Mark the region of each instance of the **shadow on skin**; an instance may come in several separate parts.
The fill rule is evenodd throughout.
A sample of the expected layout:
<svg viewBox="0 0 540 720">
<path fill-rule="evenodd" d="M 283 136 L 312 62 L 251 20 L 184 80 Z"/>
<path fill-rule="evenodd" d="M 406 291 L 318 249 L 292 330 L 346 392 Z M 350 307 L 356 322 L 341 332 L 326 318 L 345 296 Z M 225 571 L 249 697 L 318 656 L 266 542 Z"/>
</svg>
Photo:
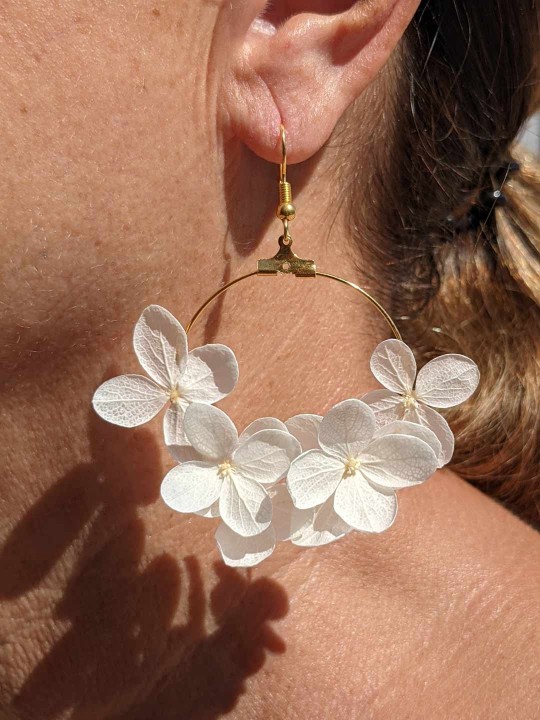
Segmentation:
<svg viewBox="0 0 540 720">
<path fill-rule="evenodd" d="M 278 185 L 279 179 L 279 165 L 273 165 L 258 157 L 245 145 L 234 143 L 224 145 L 224 183 L 227 219 L 227 229 L 222 241 L 221 251 L 224 269 L 219 285 L 216 281 L 215 290 L 225 285 L 232 279 L 231 266 L 232 261 L 231 248 L 236 256 L 243 258 L 251 257 L 251 264 L 244 272 L 257 270 L 257 259 L 274 256 L 278 250 L 278 239 L 284 229 L 276 217 L 279 195 Z M 217 342 L 226 294 L 222 294 L 214 301 L 207 312 L 207 317 L 204 327 L 204 343 Z M 316 162 L 304 162 L 303 171 L 304 178 L 300 181 L 293 181 L 294 169 L 289 168 L 288 180 L 293 183 L 293 192 L 299 192 L 316 168 Z M 276 142 L 278 142 L 279 128 L 276 128 Z M 233 288 L 230 293 L 236 294 L 239 288 Z"/>
<path fill-rule="evenodd" d="M 251 582 L 236 571 L 219 563 L 215 567 L 219 579 L 210 595 L 210 601 L 207 608 L 202 592 L 198 594 L 196 581 L 190 588 L 190 619 L 186 626 L 174 629 L 169 636 L 169 642 L 175 653 L 182 656 L 144 702 L 132 710 L 114 716 L 110 720 L 147 720 L 154 717 L 163 720 L 210 720 L 221 717 L 232 710 L 245 689 L 245 680 L 263 667 L 267 651 L 276 654 L 285 652 L 285 643 L 271 628 L 270 621 L 283 617 L 288 611 L 288 598 L 280 585 L 266 578 Z M 185 633 L 200 632 L 203 628 L 197 625 L 197 619 L 202 621 L 210 613 L 219 626 L 212 634 L 202 637 L 186 652 Z"/>
<path fill-rule="evenodd" d="M 115 428 L 90 413 L 89 425 L 93 461 L 78 466 L 61 479 L 28 511 L 0 550 L 0 600 L 25 599 L 26 594 L 37 590 L 50 573 L 62 570 L 60 562 L 78 544 L 77 561 L 66 582 L 62 596 L 52 610 L 52 619 L 68 629 L 46 650 L 45 642 L 39 649 L 43 654 L 24 682 L 11 708 L 22 717 L 49 720 L 70 716 L 73 720 L 128 719 L 158 717 L 162 720 L 217 718 L 234 707 L 244 689 L 245 679 L 262 668 L 266 652 L 283 653 L 285 646 L 268 623 L 287 614 L 287 596 L 279 584 L 263 578 L 252 583 L 249 578 L 218 563 L 214 588 L 209 586 L 195 557 L 186 557 L 181 563 L 165 552 L 145 564 L 145 528 L 137 509 L 157 500 L 163 475 L 158 444 L 149 431 Z M 181 598 L 184 609 L 178 624 L 174 625 Z M 42 623 L 39 638 L 49 636 L 46 623 Z M 210 635 L 206 630 L 207 624 L 217 628 Z"/>
</svg>

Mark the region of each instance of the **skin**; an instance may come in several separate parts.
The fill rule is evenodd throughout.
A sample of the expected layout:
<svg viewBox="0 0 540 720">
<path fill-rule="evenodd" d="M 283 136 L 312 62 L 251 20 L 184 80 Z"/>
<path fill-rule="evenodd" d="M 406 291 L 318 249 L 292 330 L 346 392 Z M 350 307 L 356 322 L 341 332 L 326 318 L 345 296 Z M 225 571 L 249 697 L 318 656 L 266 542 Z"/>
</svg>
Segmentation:
<svg viewBox="0 0 540 720">
<path fill-rule="evenodd" d="M 171 462 L 161 447 L 159 419 L 134 431 L 106 425 L 89 408 L 93 391 L 105 378 L 138 369 L 131 347 L 132 328 L 143 307 L 155 301 L 172 310 L 183 323 L 220 283 L 253 269 L 256 258 L 274 255 L 280 225 L 275 219 L 279 121 L 286 125 L 291 168 L 298 217 L 293 227 L 295 250 L 328 271 L 368 283 L 347 228 L 346 205 L 339 203 L 346 187 L 347 143 L 368 143 L 381 119 L 373 115 L 373 97 L 389 88 L 387 68 L 418 2 L 274 3 L 261 22 L 264 2 L 179 1 L 9 0 L 0 3 L 0 227 L 0 429 L 3 473 L 0 479 L 0 718 L 102 720 L 245 718 L 533 718 L 539 705 L 540 542 L 536 533 L 450 472 L 439 472 L 423 486 L 400 494 L 400 512 L 393 528 L 382 536 L 352 535 L 332 546 L 305 552 L 286 544 L 255 571 L 228 570 L 218 560 L 209 521 L 173 514 L 159 499 L 159 485 Z M 190 342 L 221 340 L 236 350 L 242 373 L 237 390 L 221 405 L 241 427 L 255 417 L 324 411 L 337 401 L 372 389 L 367 365 L 372 348 L 389 333 L 378 317 L 340 286 L 284 277 L 241 284 L 199 324 Z M 349 132 L 347 120 L 356 111 L 362 120 Z M 339 141 L 323 146 L 339 122 Z"/>
</svg>

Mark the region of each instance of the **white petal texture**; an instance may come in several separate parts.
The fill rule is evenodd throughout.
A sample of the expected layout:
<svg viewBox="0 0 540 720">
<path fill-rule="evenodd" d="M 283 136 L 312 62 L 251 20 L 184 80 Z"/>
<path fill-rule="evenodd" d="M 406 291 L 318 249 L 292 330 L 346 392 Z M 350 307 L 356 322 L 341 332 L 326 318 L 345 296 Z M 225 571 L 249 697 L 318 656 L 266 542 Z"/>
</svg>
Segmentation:
<svg viewBox="0 0 540 720">
<path fill-rule="evenodd" d="M 265 530 L 270 524 L 272 519 L 272 501 L 264 489 L 254 481 L 246 479 L 239 474 L 234 472 L 224 479 L 219 501 L 220 514 L 224 522 L 234 531 L 244 537 L 248 537 L 259 534 Z"/>
<path fill-rule="evenodd" d="M 167 448 L 171 455 L 177 463 L 182 463 L 192 461 L 205 461 L 205 458 L 190 445 L 168 445 Z"/>
<path fill-rule="evenodd" d="M 404 342 L 394 339 L 384 341 L 377 346 L 371 358 L 370 366 L 373 374 L 384 387 L 395 392 L 404 394 L 410 392 L 413 388 L 416 372 L 416 363 L 413 353 Z"/>
<path fill-rule="evenodd" d="M 144 310 L 135 327 L 133 343 L 135 351 L 141 365 L 152 379 L 166 389 L 171 390 L 176 387 L 179 377 L 186 364 L 187 358 L 187 336 L 179 322 L 165 309 L 157 305 L 151 305 Z"/>
<path fill-rule="evenodd" d="M 292 463 L 287 478 L 287 485 L 295 506 L 301 509 L 313 508 L 325 502 L 335 491 L 340 481 L 344 471 L 344 463 L 336 458 L 327 455 L 321 450 L 311 450 L 297 457 Z"/>
<path fill-rule="evenodd" d="M 222 399 L 232 392 L 238 380 L 238 365 L 234 354 L 230 348 L 220 344 L 210 344 L 192 350 L 188 355 L 186 367 L 180 378 L 180 392 L 187 401 L 192 402 L 214 403 Z"/>
<path fill-rule="evenodd" d="M 416 392 L 419 400 L 426 404 L 436 408 L 447 408 L 455 406 L 467 400 L 477 388 L 480 377 L 478 368 L 474 362 L 465 356 L 456 354 L 448 354 L 436 358 L 427 363 L 419 372 L 416 383 Z"/>
<path fill-rule="evenodd" d="M 182 398 L 179 398 L 169 406 L 165 414 L 163 424 L 164 437 L 166 445 L 183 445 L 188 444 L 188 440 L 185 434 L 184 427 L 184 415 L 189 403 Z"/>
<path fill-rule="evenodd" d="M 454 450 L 454 437 L 453 433 L 444 417 L 435 410 L 425 405 L 421 405 L 418 410 L 419 422 L 430 429 L 436 436 L 441 444 L 441 454 L 439 460 L 441 466 L 446 465 L 452 458 Z"/>
<path fill-rule="evenodd" d="M 280 484 L 268 490 L 272 501 L 273 510 L 272 525 L 274 529 L 277 541 L 284 541 L 288 540 L 299 532 L 305 525 L 309 523 L 313 515 L 313 510 L 301 510 L 295 507 L 285 484 Z"/>
<path fill-rule="evenodd" d="M 301 453 L 301 447 L 297 440 L 287 432 L 269 429 L 258 431 L 239 446 L 233 456 L 233 463 L 238 474 L 262 484 L 272 484 L 283 478 L 289 469 L 291 461 Z"/>
<path fill-rule="evenodd" d="M 373 411 L 375 415 L 377 429 L 389 423 L 404 419 L 404 412 L 403 397 L 390 390 L 382 389 L 372 391 L 362 396 L 361 400 L 369 406 Z"/>
<path fill-rule="evenodd" d="M 320 506 L 309 511 L 296 509 L 297 513 L 309 513 L 311 514 L 308 520 L 303 522 L 301 527 L 297 532 L 292 535 L 291 540 L 293 544 L 303 547 L 315 547 L 325 545 L 333 542 L 343 537 L 351 530 L 351 526 L 342 519 L 334 510 L 334 496 L 332 496 Z"/>
<path fill-rule="evenodd" d="M 98 388 L 93 397 L 93 406 L 98 415 L 106 421 L 125 427 L 135 427 L 147 422 L 157 415 L 169 399 L 167 393 L 146 377 L 137 375 L 123 375 L 107 381 Z"/>
<path fill-rule="evenodd" d="M 434 473 L 438 465 L 438 459 L 432 449 L 423 441 L 415 437 L 404 435 L 388 435 L 373 440 L 361 457 L 358 472 L 371 482 L 380 487 L 395 489 L 405 488 L 422 483 Z"/>
<path fill-rule="evenodd" d="M 251 537 L 244 537 L 236 533 L 224 523 L 221 523 L 218 528 L 215 534 L 216 541 L 226 565 L 233 567 L 251 567 L 258 564 L 271 555 L 274 549 L 276 541 L 275 534 L 272 526 L 262 533 Z"/>
<path fill-rule="evenodd" d="M 374 412 L 362 401 L 354 399 L 348 399 L 334 406 L 321 421 L 319 432 L 319 444 L 322 450 L 335 457 L 345 461 L 349 458 L 358 456 L 373 437 L 376 427 Z"/>
<path fill-rule="evenodd" d="M 287 426 L 281 421 L 272 417 L 264 417 L 256 420 L 249 424 L 240 435 L 239 442 L 241 443 L 246 440 L 257 432 L 264 429 L 275 429 L 287 432 Z"/>
<path fill-rule="evenodd" d="M 378 490 L 372 487 L 369 482 L 358 473 L 343 479 L 335 493 L 334 502 L 334 508 L 337 514 L 347 523 L 357 530 L 365 532 L 378 533 L 385 531 L 392 525 L 397 513 L 397 500 L 394 492 L 390 490 Z"/>
<path fill-rule="evenodd" d="M 190 444 L 205 458 L 220 462 L 231 459 L 238 442 L 238 436 L 236 428 L 230 419 L 224 412 L 213 406 L 201 403 L 193 403 L 187 408 L 184 418 L 184 430 Z"/>
<path fill-rule="evenodd" d="M 440 442 L 434 432 L 424 425 L 406 421 L 395 421 L 379 429 L 376 434 L 377 438 L 386 435 L 391 435 L 402 434 L 416 437 L 429 445 L 441 463 L 442 459 L 442 447 Z M 439 467 L 443 466 L 440 463 Z"/>
<path fill-rule="evenodd" d="M 165 503 L 175 511 L 186 513 L 198 512 L 209 507 L 219 498 L 223 480 L 219 477 L 217 467 L 201 462 L 187 462 L 173 468 L 165 477 L 161 486 L 161 495 Z"/>
<path fill-rule="evenodd" d="M 196 512 L 195 514 L 209 519 L 218 518 L 219 516 L 219 501 L 215 501 L 210 507 Z"/>
<path fill-rule="evenodd" d="M 319 430 L 322 419 L 321 415 L 307 414 L 301 414 L 293 417 L 286 421 L 286 428 L 299 442 L 303 452 L 313 449 L 319 449 L 318 436 Z"/>
</svg>

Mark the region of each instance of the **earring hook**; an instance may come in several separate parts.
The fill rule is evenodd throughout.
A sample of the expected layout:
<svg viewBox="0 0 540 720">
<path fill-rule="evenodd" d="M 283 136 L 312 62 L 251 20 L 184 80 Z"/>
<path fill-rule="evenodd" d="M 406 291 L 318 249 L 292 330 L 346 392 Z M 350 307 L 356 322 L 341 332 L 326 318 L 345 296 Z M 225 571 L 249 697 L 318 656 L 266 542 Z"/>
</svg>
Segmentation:
<svg viewBox="0 0 540 720">
<path fill-rule="evenodd" d="M 280 133 L 282 148 L 282 160 L 280 164 L 279 197 L 279 204 L 276 212 L 277 216 L 283 223 L 284 229 L 284 233 L 283 237 L 286 244 L 292 244 L 292 239 L 289 230 L 289 222 L 295 219 L 296 210 L 292 202 L 292 188 L 290 183 L 286 180 L 287 164 L 286 132 L 282 123 L 280 126 Z"/>
<path fill-rule="evenodd" d="M 280 164 L 280 182 L 286 183 L 287 161 L 286 134 L 284 125 L 282 123 L 280 126 L 280 132 L 282 148 L 282 160 Z"/>
</svg>

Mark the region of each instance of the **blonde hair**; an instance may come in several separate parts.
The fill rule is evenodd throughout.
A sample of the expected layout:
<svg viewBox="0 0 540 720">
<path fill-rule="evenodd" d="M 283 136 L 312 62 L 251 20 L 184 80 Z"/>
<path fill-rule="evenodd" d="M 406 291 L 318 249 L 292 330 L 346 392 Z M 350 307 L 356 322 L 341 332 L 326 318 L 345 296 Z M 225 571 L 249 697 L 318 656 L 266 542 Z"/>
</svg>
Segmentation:
<svg viewBox="0 0 540 720">
<path fill-rule="evenodd" d="M 375 268 L 386 271 L 385 287 L 391 288 L 390 303 L 406 342 L 414 349 L 420 364 L 444 352 L 461 352 L 473 358 L 481 368 L 481 387 L 469 402 L 446 415 L 457 437 L 453 469 L 533 524 L 540 525 L 540 256 L 540 174 L 534 161 L 514 145 L 520 129 L 535 106 L 539 39 L 538 10 L 533 0 L 425 0 L 406 34 L 401 52 L 390 72 L 395 91 L 387 94 L 385 111 L 389 119 L 384 142 L 378 142 L 368 187 L 374 188 L 369 223 L 360 208 L 354 225 L 384 241 L 371 244 Z M 495 207 L 478 227 L 459 233 L 448 219 L 454 211 L 486 189 L 501 189 L 507 199 L 507 206 Z M 498 170 L 513 156 L 521 165 L 521 170 L 501 180 Z"/>
</svg>

